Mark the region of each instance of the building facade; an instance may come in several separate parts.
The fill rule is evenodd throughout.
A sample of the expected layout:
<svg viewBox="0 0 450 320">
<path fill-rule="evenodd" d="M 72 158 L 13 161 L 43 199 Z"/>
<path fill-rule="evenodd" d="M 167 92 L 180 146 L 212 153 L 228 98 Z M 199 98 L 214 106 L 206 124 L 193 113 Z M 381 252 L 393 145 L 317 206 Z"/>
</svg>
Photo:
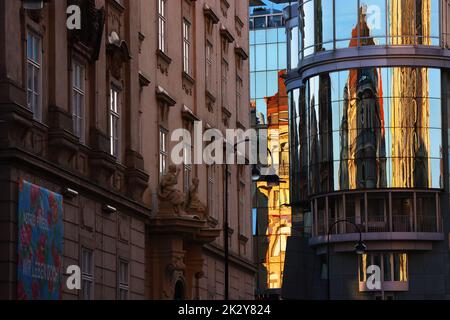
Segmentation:
<svg viewBox="0 0 450 320">
<path fill-rule="evenodd" d="M 282 10 L 288 6 L 289 1 L 257 1 L 250 4 L 250 92 L 253 127 L 259 131 L 260 136 L 267 137 L 268 158 L 267 163 L 272 165 L 273 173 L 280 178 L 280 183 L 273 183 L 265 181 L 255 182 L 253 192 L 254 250 L 258 267 L 257 286 L 256 294 L 258 298 L 279 298 L 281 291 L 287 238 L 290 234 L 291 226 L 291 219 L 289 203 L 289 143 L 288 98 L 284 81 L 287 65 L 287 40 L 285 24 L 287 19 Z M 264 147 L 261 142 L 260 148 Z"/>
<path fill-rule="evenodd" d="M 286 83 L 290 102 L 292 201 L 298 222 L 294 227 L 295 236 L 289 239 L 286 267 L 284 296 L 322 299 L 450 299 L 449 201 L 448 124 L 449 92 L 449 58 L 450 2 L 438 0 L 362 0 L 356 1 L 324 0 L 300 1 L 290 30 L 298 31 L 298 38 L 290 44 L 289 57 L 297 66 L 288 72 Z M 360 232 L 367 248 L 364 254 L 355 254 Z M 381 286 L 369 286 L 374 270 L 379 270 Z M 300 283 L 303 289 L 295 289 Z"/>
<path fill-rule="evenodd" d="M 58 296 L 63 299 L 218 299 L 225 297 L 223 227 L 225 202 L 229 203 L 229 285 L 230 299 L 253 299 L 255 269 L 253 265 L 251 238 L 251 210 L 250 195 L 250 169 L 245 166 L 230 166 L 227 173 L 222 165 L 194 165 L 187 160 L 177 167 L 172 166 L 171 153 L 179 141 L 171 141 L 171 135 L 177 128 L 192 132 L 200 122 L 200 135 L 205 129 L 250 128 L 248 85 L 248 5 L 245 1 L 175 0 L 140 1 L 128 0 L 76 0 L 40 2 L 13 0 L 0 3 L 0 110 L 0 187 L 1 191 L 0 212 L 0 299 L 49 298 L 39 290 L 43 286 L 53 286 L 56 282 L 46 278 L 23 277 L 22 260 L 16 249 L 37 246 L 37 255 L 48 246 L 45 241 L 34 244 L 26 241 L 27 232 L 20 214 L 27 202 L 22 183 L 31 184 L 31 209 L 39 211 L 41 206 L 33 207 L 35 190 L 50 194 L 52 209 L 54 198 L 60 199 L 62 227 L 55 232 L 62 235 L 61 246 L 49 247 L 48 262 L 62 280 Z M 66 286 L 67 268 L 72 265 L 81 266 L 82 290 L 71 290 Z M 81 29 L 69 29 L 66 23 L 71 15 L 66 12 L 71 4 L 80 7 Z M 181 149 L 186 160 L 195 144 L 204 142 L 196 140 Z M 230 175 L 228 189 L 224 184 L 224 174 Z M 49 227 L 45 222 L 31 227 Z"/>
</svg>

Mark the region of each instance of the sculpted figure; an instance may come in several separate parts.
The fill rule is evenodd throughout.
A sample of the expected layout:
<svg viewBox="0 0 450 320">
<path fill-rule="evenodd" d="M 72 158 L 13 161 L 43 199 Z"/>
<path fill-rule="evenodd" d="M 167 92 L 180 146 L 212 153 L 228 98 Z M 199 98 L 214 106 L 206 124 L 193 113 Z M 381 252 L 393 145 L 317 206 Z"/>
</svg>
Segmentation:
<svg viewBox="0 0 450 320">
<path fill-rule="evenodd" d="M 199 179 L 197 178 L 193 178 L 192 183 L 192 184 L 189 189 L 189 191 L 186 198 L 185 204 L 185 208 L 188 213 L 199 214 L 205 218 L 206 218 L 207 210 L 206 206 L 199 200 L 198 191 L 199 183 Z"/>
<path fill-rule="evenodd" d="M 178 178 L 181 170 L 174 165 L 170 165 L 167 173 L 163 177 L 160 183 L 158 193 L 159 200 L 165 204 L 171 204 L 175 214 L 180 214 L 182 211 L 184 202 L 184 198 L 183 193 L 176 189 L 176 185 L 178 184 Z"/>
</svg>

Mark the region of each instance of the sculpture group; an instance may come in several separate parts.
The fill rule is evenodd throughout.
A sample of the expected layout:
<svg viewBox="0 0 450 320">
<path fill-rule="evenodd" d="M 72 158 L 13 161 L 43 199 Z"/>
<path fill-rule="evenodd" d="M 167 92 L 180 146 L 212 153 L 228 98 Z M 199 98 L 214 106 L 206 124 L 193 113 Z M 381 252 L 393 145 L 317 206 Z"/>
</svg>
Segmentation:
<svg viewBox="0 0 450 320">
<path fill-rule="evenodd" d="M 198 193 L 199 182 L 199 178 L 193 178 L 192 183 L 189 188 L 187 194 L 185 194 L 177 189 L 179 175 L 182 170 L 174 165 L 170 165 L 166 174 L 162 178 L 158 188 L 159 214 L 172 214 L 182 216 L 187 216 L 196 217 L 207 220 L 207 207 L 200 201 Z"/>
</svg>

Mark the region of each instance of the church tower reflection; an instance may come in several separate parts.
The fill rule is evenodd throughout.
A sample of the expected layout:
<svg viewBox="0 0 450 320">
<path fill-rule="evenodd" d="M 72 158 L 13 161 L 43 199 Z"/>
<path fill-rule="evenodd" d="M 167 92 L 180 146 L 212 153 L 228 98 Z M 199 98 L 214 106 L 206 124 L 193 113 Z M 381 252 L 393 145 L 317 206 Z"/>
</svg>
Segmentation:
<svg viewBox="0 0 450 320">
<path fill-rule="evenodd" d="M 340 155 L 339 181 L 341 189 L 378 188 L 383 188 L 387 186 L 386 175 L 386 151 L 383 90 L 381 70 L 377 68 L 351 69 L 343 93 L 343 112 L 340 131 L 341 138 Z M 360 7 L 360 27 L 359 34 L 367 36 L 362 40 L 368 45 L 373 45 L 374 41 L 369 36 L 370 30 L 366 20 L 365 7 Z M 356 36 L 358 32 L 356 26 L 352 32 L 353 37 L 350 41 L 350 47 L 356 46 Z"/>
</svg>

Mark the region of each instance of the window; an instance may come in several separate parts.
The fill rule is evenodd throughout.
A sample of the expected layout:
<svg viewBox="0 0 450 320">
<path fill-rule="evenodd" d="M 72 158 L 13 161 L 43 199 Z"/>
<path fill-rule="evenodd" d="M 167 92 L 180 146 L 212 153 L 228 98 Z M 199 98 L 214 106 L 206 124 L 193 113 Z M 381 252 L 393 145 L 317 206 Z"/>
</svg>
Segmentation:
<svg viewBox="0 0 450 320">
<path fill-rule="evenodd" d="M 191 179 L 192 167 L 191 157 L 192 153 L 192 145 L 188 144 L 187 143 L 184 147 L 183 154 L 184 159 L 183 162 L 183 172 L 184 188 L 184 192 L 187 193 L 189 192 L 190 183 Z"/>
<path fill-rule="evenodd" d="M 246 229 L 247 227 L 246 222 L 245 199 L 245 183 L 241 181 L 239 184 L 239 188 L 238 193 L 239 197 L 238 202 L 238 207 L 239 221 L 240 232 L 241 236 L 246 234 Z"/>
<path fill-rule="evenodd" d="M 73 129 L 74 133 L 80 140 L 80 142 L 84 142 L 84 115 L 85 87 L 85 70 L 83 65 L 77 62 L 73 62 L 72 71 L 72 107 L 73 125 Z"/>
<path fill-rule="evenodd" d="M 183 71 L 188 74 L 190 74 L 190 48 L 191 44 L 190 35 L 190 24 L 187 20 L 183 20 Z"/>
<path fill-rule="evenodd" d="M 242 79 L 238 76 L 236 76 L 236 109 L 239 110 L 241 109 L 242 93 L 241 95 L 242 83 Z"/>
<path fill-rule="evenodd" d="M 212 82 L 212 76 L 213 56 L 213 45 L 209 42 L 207 42 L 206 47 L 206 83 L 207 87 L 210 87 Z"/>
<path fill-rule="evenodd" d="M 119 157 L 119 147 L 120 125 L 120 121 L 119 98 L 119 91 L 113 87 L 110 91 L 110 153 L 117 158 Z"/>
<path fill-rule="evenodd" d="M 94 281 L 93 266 L 93 254 L 92 250 L 90 250 L 83 248 L 82 251 L 82 263 L 81 261 L 82 269 L 82 294 L 83 300 L 93 300 L 93 285 Z"/>
<path fill-rule="evenodd" d="M 359 282 L 363 284 L 363 286 L 360 285 L 360 291 L 370 291 L 365 285 L 372 273 L 368 274 L 367 271 L 370 266 L 380 267 L 382 288 L 387 291 L 406 291 L 408 287 L 400 284 L 407 284 L 408 280 L 408 257 L 406 253 L 370 253 L 368 254 L 359 255 Z"/>
<path fill-rule="evenodd" d="M 222 77 L 221 86 L 222 106 L 226 107 L 227 105 L 227 96 L 228 76 L 228 64 L 226 60 L 224 58 L 222 61 L 222 71 L 221 75 Z"/>
<path fill-rule="evenodd" d="M 159 135 L 159 155 L 160 153 L 159 160 L 160 176 L 164 175 L 166 173 L 167 167 L 168 148 L 167 147 L 167 132 L 164 128 L 160 128 Z"/>
<path fill-rule="evenodd" d="M 34 119 L 40 121 L 42 120 L 42 101 L 41 86 L 42 78 L 41 69 L 42 65 L 41 50 L 41 39 L 37 36 L 30 32 L 28 32 L 27 37 L 27 101 L 28 109 L 32 111 Z"/>
<path fill-rule="evenodd" d="M 119 296 L 119 300 L 128 300 L 129 286 L 128 269 L 129 265 L 128 262 L 122 261 L 123 260 L 119 261 L 119 275 L 118 282 L 119 292 L 118 290 Z"/>
<path fill-rule="evenodd" d="M 266 18 L 265 16 L 261 17 L 256 17 L 253 19 L 254 23 L 254 28 L 257 29 L 261 29 L 266 28 L 267 25 Z"/>
<path fill-rule="evenodd" d="M 215 201 L 214 203 L 215 197 L 214 187 L 215 185 L 215 166 L 211 165 L 212 166 L 209 166 L 207 170 L 208 170 L 207 175 L 208 175 L 207 188 L 207 195 L 208 207 L 209 215 L 214 218 L 217 219 L 217 215 L 218 213 L 215 207 Z"/>
<path fill-rule="evenodd" d="M 166 52 L 166 0 L 158 0 L 158 49 L 162 51 L 162 52 Z"/>
</svg>

